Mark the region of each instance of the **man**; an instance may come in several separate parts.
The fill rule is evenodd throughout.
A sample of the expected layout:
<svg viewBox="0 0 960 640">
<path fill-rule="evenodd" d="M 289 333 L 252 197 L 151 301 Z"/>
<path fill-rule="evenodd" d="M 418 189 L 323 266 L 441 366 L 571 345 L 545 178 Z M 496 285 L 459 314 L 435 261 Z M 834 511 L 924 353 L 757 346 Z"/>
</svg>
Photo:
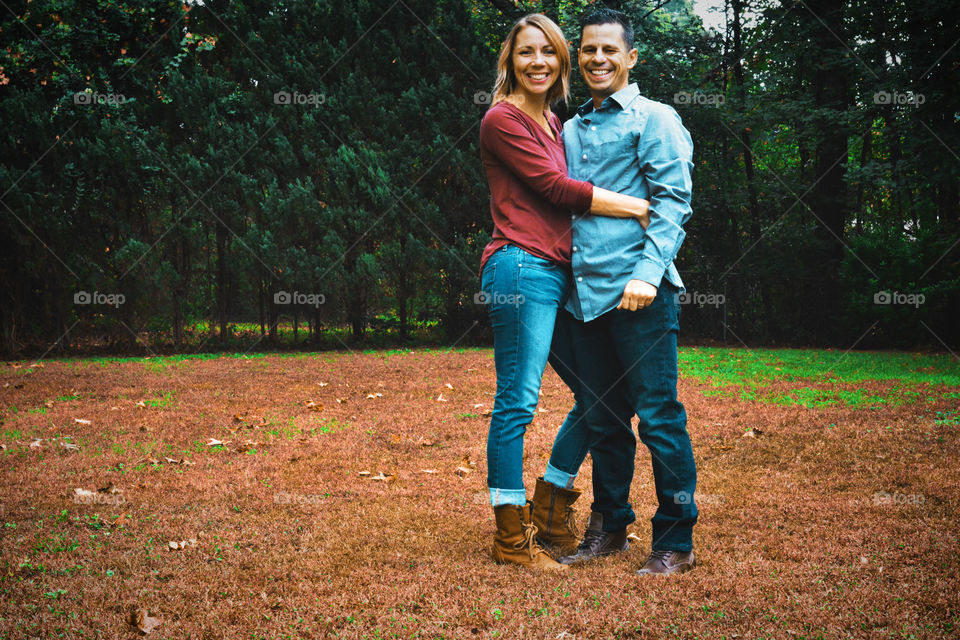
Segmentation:
<svg viewBox="0 0 960 640">
<path fill-rule="evenodd" d="M 579 457 L 565 453 L 579 448 L 557 445 L 563 442 L 588 443 L 593 462 L 594 501 L 589 525 L 575 553 L 559 559 L 563 564 L 573 564 L 628 549 L 625 527 L 636 519 L 628 499 L 637 445 L 630 421 L 636 413 L 640 438 L 651 454 L 658 508 L 652 519 L 652 552 L 638 574 L 672 574 L 693 568 L 692 531 L 697 519 L 695 500 L 696 471 L 683 405 L 677 401 L 677 295 L 684 287 L 673 263 L 685 234 L 681 226 L 690 218 L 692 141 L 674 108 L 642 97 L 636 84 L 628 84 L 629 72 L 637 62 L 632 26 L 622 13 L 604 8 L 591 14 L 582 22 L 578 64 L 592 97 L 564 127 L 568 169 L 573 178 L 649 200 L 649 226 L 645 229 L 635 220 L 573 215 L 573 291 L 557 322 L 552 365 L 577 394 L 578 403 L 561 428 L 543 481 L 556 494 L 570 491 L 586 452 L 581 444 Z"/>
</svg>

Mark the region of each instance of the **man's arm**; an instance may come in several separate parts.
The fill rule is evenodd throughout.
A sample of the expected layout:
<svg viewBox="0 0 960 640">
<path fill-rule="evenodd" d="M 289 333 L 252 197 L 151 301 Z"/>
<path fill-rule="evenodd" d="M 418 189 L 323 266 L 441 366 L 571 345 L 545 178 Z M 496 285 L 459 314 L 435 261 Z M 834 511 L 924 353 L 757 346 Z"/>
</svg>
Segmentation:
<svg viewBox="0 0 960 640">
<path fill-rule="evenodd" d="M 641 257 L 634 269 L 618 308 L 633 310 L 649 305 L 655 297 L 666 269 L 676 257 L 685 235 L 682 225 L 688 221 L 692 214 L 690 203 L 692 188 L 692 141 L 679 116 L 671 107 L 659 106 L 651 111 L 638 144 L 637 151 L 642 173 L 648 187 L 650 220 Z"/>
</svg>

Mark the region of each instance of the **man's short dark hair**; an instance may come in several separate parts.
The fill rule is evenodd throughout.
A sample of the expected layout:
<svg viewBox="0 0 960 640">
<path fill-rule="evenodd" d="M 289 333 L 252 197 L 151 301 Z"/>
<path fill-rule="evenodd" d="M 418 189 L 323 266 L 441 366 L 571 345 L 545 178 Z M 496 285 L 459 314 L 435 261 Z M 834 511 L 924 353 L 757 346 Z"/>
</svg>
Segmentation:
<svg viewBox="0 0 960 640">
<path fill-rule="evenodd" d="M 616 24 L 621 25 L 623 39 L 626 45 L 627 50 L 633 49 L 634 45 L 634 30 L 627 16 L 623 13 L 619 11 L 607 8 L 603 8 L 592 12 L 585 16 L 581 21 L 580 26 L 580 38 L 582 42 L 584 28 L 591 25 Z"/>
</svg>

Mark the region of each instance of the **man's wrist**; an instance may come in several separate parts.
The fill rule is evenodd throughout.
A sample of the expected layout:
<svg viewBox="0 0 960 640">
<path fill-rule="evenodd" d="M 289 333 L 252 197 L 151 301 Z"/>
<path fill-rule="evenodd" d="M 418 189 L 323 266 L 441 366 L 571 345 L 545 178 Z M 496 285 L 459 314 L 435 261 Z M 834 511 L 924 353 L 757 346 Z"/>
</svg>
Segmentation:
<svg viewBox="0 0 960 640">
<path fill-rule="evenodd" d="M 631 274 L 631 279 L 643 281 L 659 289 L 661 282 L 666 270 L 665 268 L 649 258 L 642 258 Z"/>
</svg>

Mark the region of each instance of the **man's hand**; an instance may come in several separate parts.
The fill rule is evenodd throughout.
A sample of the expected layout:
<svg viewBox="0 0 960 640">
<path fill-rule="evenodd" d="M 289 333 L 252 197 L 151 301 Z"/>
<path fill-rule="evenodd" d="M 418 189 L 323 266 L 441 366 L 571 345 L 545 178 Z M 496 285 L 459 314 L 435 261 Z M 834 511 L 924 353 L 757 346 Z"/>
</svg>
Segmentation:
<svg viewBox="0 0 960 640">
<path fill-rule="evenodd" d="M 656 297 L 658 288 L 644 281 L 635 279 L 629 281 L 625 287 L 623 297 L 617 308 L 627 310 L 634 311 L 645 308 L 651 304 Z"/>
</svg>

